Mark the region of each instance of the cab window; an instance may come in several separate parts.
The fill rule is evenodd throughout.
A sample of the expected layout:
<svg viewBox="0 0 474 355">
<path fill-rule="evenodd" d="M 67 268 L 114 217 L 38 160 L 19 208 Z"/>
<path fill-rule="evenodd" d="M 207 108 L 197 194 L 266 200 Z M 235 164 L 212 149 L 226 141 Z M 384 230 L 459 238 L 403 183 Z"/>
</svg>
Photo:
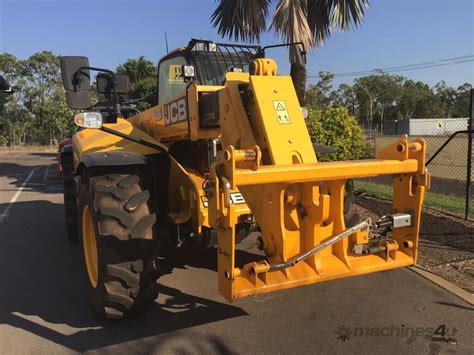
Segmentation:
<svg viewBox="0 0 474 355">
<path fill-rule="evenodd" d="M 185 82 L 181 71 L 183 65 L 187 64 L 186 58 L 180 54 L 160 61 L 158 77 L 158 103 L 161 104 L 169 101 L 176 97 L 185 90 L 188 83 Z"/>
</svg>

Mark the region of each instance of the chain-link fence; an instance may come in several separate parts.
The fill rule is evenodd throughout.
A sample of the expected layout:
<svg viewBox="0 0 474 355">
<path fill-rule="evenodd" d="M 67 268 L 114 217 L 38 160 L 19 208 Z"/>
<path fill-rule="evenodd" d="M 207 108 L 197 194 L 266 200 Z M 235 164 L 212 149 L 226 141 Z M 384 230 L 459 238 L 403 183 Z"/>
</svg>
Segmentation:
<svg viewBox="0 0 474 355">
<path fill-rule="evenodd" d="M 433 208 L 474 220 L 474 197 L 471 191 L 474 178 L 474 170 L 471 165 L 474 160 L 473 138 L 473 134 L 467 132 L 473 129 L 472 118 L 450 119 L 415 119 L 404 121 L 386 123 L 384 128 L 379 130 L 365 130 L 368 144 L 375 157 L 382 149 L 396 141 L 403 134 L 408 134 L 410 138 L 424 138 L 427 143 L 427 158 L 429 162 L 428 169 L 431 175 L 431 188 L 425 198 L 425 206 Z M 379 197 L 392 198 L 392 187 L 391 176 L 381 176 L 367 179 L 354 181 L 354 189 Z"/>
</svg>

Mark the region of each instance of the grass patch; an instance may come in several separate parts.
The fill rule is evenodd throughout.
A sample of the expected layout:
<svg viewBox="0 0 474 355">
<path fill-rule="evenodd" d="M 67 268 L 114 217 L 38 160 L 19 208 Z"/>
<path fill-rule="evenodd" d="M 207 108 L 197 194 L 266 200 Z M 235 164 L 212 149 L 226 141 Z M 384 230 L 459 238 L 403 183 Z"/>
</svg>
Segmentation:
<svg viewBox="0 0 474 355">
<path fill-rule="evenodd" d="M 452 213 L 464 216 L 465 212 L 465 199 L 462 197 L 429 192 L 425 194 L 424 206 L 431 207 Z M 392 186 L 370 182 L 357 180 L 354 180 L 354 188 L 358 190 L 364 191 L 370 195 L 383 198 L 392 199 L 393 193 Z M 474 208 L 471 208 L 470 217 L 474 217 Z"/>
</svg>

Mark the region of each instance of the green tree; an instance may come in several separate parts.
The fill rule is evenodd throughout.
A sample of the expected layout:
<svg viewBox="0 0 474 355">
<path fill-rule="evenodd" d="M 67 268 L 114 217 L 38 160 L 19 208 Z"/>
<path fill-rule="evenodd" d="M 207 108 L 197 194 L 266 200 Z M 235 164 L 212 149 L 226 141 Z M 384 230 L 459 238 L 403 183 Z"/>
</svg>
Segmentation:
<svg viewBox="0 0 474 355">
<path fill-rule="evenodd" d="M 460 117 L 462 118 L 469 117 L 470 113 L 469 111 L 470 107 L 470 95 L 472 84 L 466 83 L 456 88 L 456 95 L 455 104 L 453 110 L 453 117 Z"/>
<path fill-rule="evenodd" d="M 361 120 L 363 116 L 366 122 L 369 129 L 372 129 L 373 123 L 374 112 L 374 108 L 376 104 L 376 99 L 379 92 L 379 87 L 376 79 L 374 75 L 370 76 L 367 76 L 356 79 L 354 87 L 355 95 L 359 104 L 359 116 Z"/>
<path fill-rule="evenodd" d="M 32 143 L 48 144 L 52 145 L 59 139 L 70 133 L 73 127 L 73 111 L 67 108 L 65 101 L 64 91 L 62 87 L 59 64 L 59 57 L 48 51 L 42 51 L 34 54 L 25 60 L 19 60 L 9 54 L 0 54 L 0 73 L 4 73 L 16 89 L 15 95 L 10 95 L 1 115 L 1 123 L 8 131 L 8 140 L 12 145 Z M 58 126 L 57 122 L 64 122 Z"/>
<path fill-rule="evenodd" d="M 19 65 L 18 59 L 13 55 L 9 53 L 0 53 L 0 72 L 1 70 L 3 76 L 11 83 L 15 75 L 18 74 L 19 68 L 18 63 Z"/>
<path fill-rule="evenodd" d="M 311 138 L 314 143 L 324 144 L 333 147 L 335 151 L 332 153 L 319 154 L 319 160 L 324 161 L 343 160 L 362 159 L 368 157 L 368 147 L 362 129 L 358 123 L 354 116 L 349 115 L 347 108 L 325 108 L 322 110 L 316 110 L 309 108 L 309 114 L 307 122 L 308 130 Z"/>
<path fill-rule="evenodd" d="M 380 114 L 379 118 L 380 126 L 380 131 L 383 132 L 383 125 L 386 117 L 385 114 L 388 109 L 395 106 L 398 99 L 402 94 L 403 90 L 402 83 L 404 79 L 403 77 L 396 75 L 391 75 L 380 70 L 378 77 L 380 87 L 379 92 L 377 99 Z"/>
<path fill-rule="evenodd" d="M 334 96 L 333 102 L 336 107 L 343 107 L 347 108 L 349 112 L 352 116 L 356 116 L 356 111 L 357 101 L 354 88 L 350 85 L 345 83 L 341 83 L 338 88 L 337 91 L 333 92 Z"/>
<path fill-rule="evenodd" d="M 356 79 L 355 82 L 354 89 L 356 97 L 362 110 L 366 109 L 367 113 L 365 117 L 369 127 L 372 128 L 375 116 L 377 115 L 379 119 L 380 131 L 383 131 L 383 124 L 385 120 L 385 113 L 387 108 L 394 107 L 398 98 L 402 95 L 403 91 L 402 83 L 403 81 L 403 77 L 395 75 L 391 75 L 379 70 L 377 74 L 367 76 Z"/>
<path fill-rule="evenodd" d="M 18 98 L 14 97 L 5 105 L 4 114 L 3 125 L 8 132 L 8 141 L 10 145 L 14 147 L 18 145 L 24 145 L 27 139 L 27 137 L 33 124 L 34 118 L 33 114 L 28 110 L 18 103 Z"/>
<path fill-rule="evenodd" d="M 332 97 L 331 98 L 332 85 L 334 74 L 329 72 L 319 71 L 319 79 L 315 85 L 310 85 L 310 86 L 306 93 L 307 105 L 316 109 L 321 110 L 331 105 Z"/>
<path fill-rule="evenodd" d="M 438 82 L 434 88 L 436 96 L 438 97 L 442 105 L 443 109 L 443 116 L 449 118 L 451 117 L 453 108 L 454 108 L 456 101 L 456 90 L 449 86 L 447 86 L 444 80 Z"/>
<path fill-rule="evenodd" d="M 126 75 L 130 78 L 131 88 L 129 95 L 130 98 L 145 98 L 149 96 L 156 87 L 156 78 L 155 69 L 153 63 L 141 56 L 137 59 L 129 59 L 124 63 L 119 65 L 116 70 L 117 73 Z M 139 108 L 142 109 L 149 108 L 147 103 L 141 102 Z"/>
<path fill-rule="evenodd" d="M 346 31 L 361 24 L 364 17 L 365 9 L 370 7 L 368 0 L 281 0 L 277 2 L 275 11 L 272 17 L 271 24 L 267 29 L 267 21 L 271 0 L 220 0 L 218 5 L 211 17 L 214 27 L 218 27 L 218 33 L 224 37 L 235 38 L 236 41 L 259 41 L 261 34 L 269 29 L 273 29 L 284 42 L 303 42 L 305 49 L 311 49 L 323 43 L 330 35 L 333 30 L 338 29 Z M 290 47 L 289 56 L 291 67 L 291 75 L 297 91 L 300 97 L 304 97 L 306 86 L 306 67 L 298 62 L 298 53 L 294 47 Z M 301 106 L 305 104 L 303 99 Z"/>
<path fill-rule="evenodd" d="M 0 94 L 0 141 L 1 145 L 11 144 L 15 144 L 17 140 L 17 131 L 18 131 L 16 122 L 18 122 L 20 117 L 19 113 L 15 113 L 15 117 L 11 115 L 12 108 L 17 106 L 14 95 L 8 95 Z M 13 80 L 18 77 L 19 66 L 19 62 L 17 58 L 11 54 L 7 53 L 0 53 L 0 75 L 4 76 L 7 81 L 12 85 L 16 85 L 16 80 Z"/>
<path fill-rule="evenodd" d="M 435 100 L 434 93 L 428 85 L 420 81 L 415 81 L 408 79 L 403 82 L 402 95 L 399 97 L 397 105 L 400 118 L 404 119 L 433 117 L 433 108 L 435 104 Z"/>
</svg>

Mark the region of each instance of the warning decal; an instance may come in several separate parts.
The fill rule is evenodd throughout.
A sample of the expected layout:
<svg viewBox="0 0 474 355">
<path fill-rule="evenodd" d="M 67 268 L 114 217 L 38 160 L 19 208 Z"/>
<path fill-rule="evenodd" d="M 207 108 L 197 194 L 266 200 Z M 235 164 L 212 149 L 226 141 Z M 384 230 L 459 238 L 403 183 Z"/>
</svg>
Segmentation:
<svg viewBox="0 0 474 355">
<path fill-rule="evenodd" d="M 184 78 L 182 74 L 182 65 L 170 64 L 169 67 L 169 83 L 173 84 L 178 83 L 182 83 L 184 82 Z"/>
<path fill-rule="evenodd" d="M 291 123 L 291 122 L 286 106 L 285 101 L 273 101 L 273 103 L 277 118 L 279 123 L 282 124 L 287 124 Z"/>
<path fill-rule="evenodd" d="M 246 203 L 241 193 L 239 192 L 235 192 L 237 193 L 230 193 L 231 203 L 236 205 L 239 204 L 244 204 Z M 205 208 L 208 208 L 208 201 L 207 197 L 203 195 L 202 197 L 201 195 L 201 200 Z"/>
</svg>

